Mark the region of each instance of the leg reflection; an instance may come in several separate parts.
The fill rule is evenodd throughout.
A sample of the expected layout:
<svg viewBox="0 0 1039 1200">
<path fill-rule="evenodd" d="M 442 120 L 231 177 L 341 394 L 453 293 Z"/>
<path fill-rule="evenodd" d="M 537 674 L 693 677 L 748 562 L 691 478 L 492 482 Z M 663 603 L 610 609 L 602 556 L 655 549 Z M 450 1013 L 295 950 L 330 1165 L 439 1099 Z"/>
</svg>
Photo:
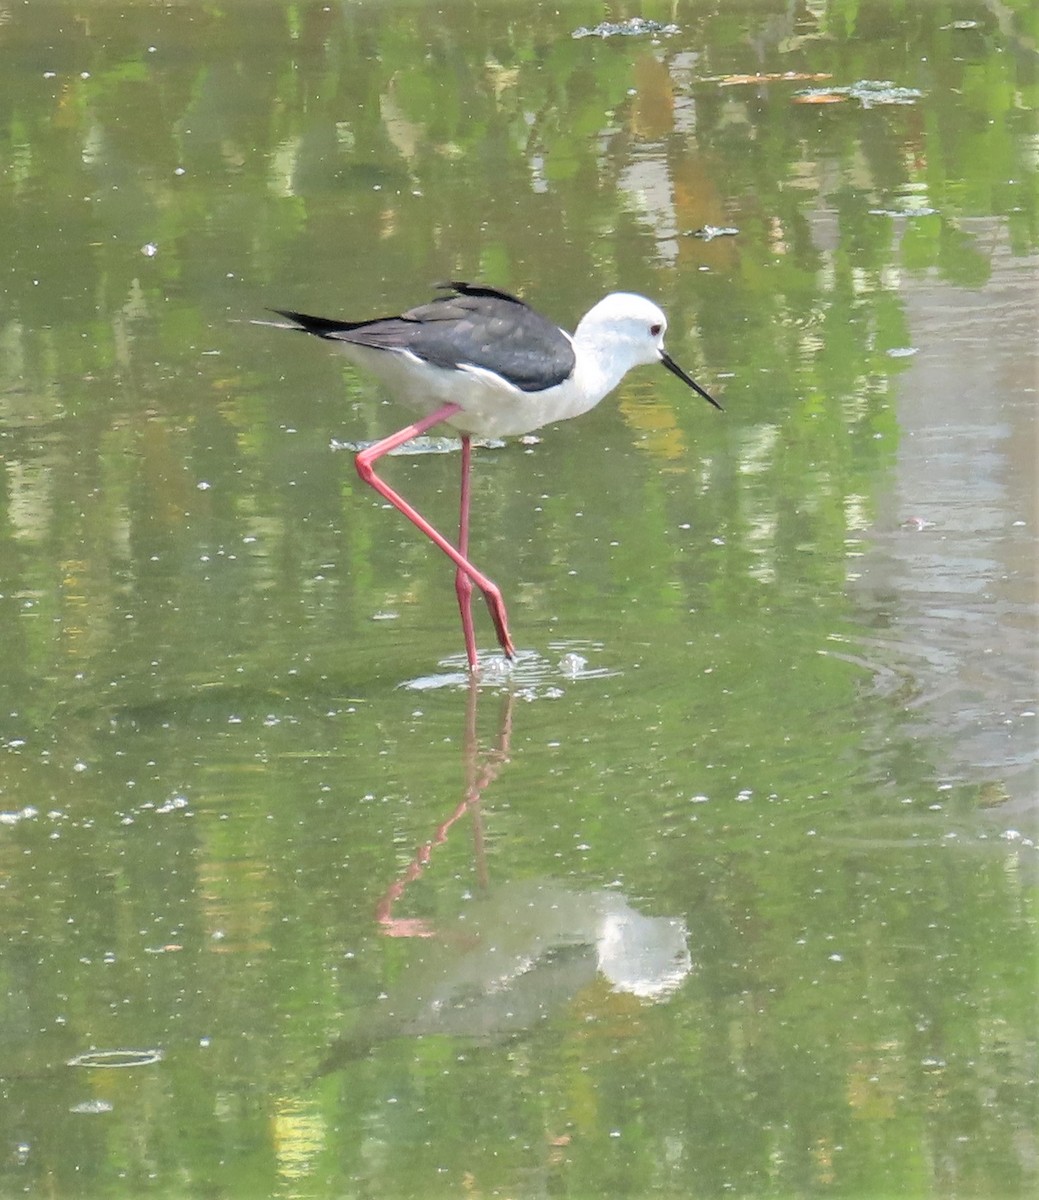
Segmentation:
<svg viewBox="0 0 1039 1200">
<path fill-rule="evenodd" d="M 476 875 L 481 888 L 486 889 L 489 877 L 487 868 L 482 814 L 480 804 L 483 791 L 496 779 L 509 758 L 512 729 L 513 694 L 507 691 L 503 696 L 496 744 L 494 748 L 481 754 L 477 734 L 477 708 L 480 688 L 474 676 L 468 682 L 465 730 L 463 744 L 466 783 L 462 799 L 446 819 L 436 826 L 431 838 L 418 849 L 405 871 L 388 887 L 376 906 L 375 917 L 382 935 L 392 937 L 434 937 L 436 932 L 426 920 L 393 916 L 393 909 L 411 883 L 415 881 L 431 863 L 435 848 L 445 843 L 453 826 L 466 814 L 471 814 Z"/>
</svg>

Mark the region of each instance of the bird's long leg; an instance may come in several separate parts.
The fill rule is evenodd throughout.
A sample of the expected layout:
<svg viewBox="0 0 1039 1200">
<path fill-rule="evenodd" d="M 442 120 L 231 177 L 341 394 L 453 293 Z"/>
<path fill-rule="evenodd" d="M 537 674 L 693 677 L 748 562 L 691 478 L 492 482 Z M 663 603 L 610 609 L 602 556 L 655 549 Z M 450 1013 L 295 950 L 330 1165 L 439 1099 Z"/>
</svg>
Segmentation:
<svg viewBox="0 0 1039 1200">
<path fill-rule="evenodd" d="M 453 545 L 392 488 L 374 472 L 374 463 L 386 454 L 408 441 L 423 434 L 434 425 L 451 417 L 461 410 L 461 405 L 449 403 L 429 415 L 370 446 L 356 455 L 355 463 L 359 476 L 399 511 L 447 555 L 481 593 L 486 601 L 502 651 L 511 659 L 516 655 L 509 631 L 506 609 L 500 589 L 471 563 L 463 552 Z M 471 670 L 477 667 L 475 644 L 470 645 L 467 637 L 467 655 Z"/>
<path fill-rule="evenodd" d="M 467 559 L 469 551 L 471 456 L 471 438 L 463 434 L 461 441 L 461 478 L 458 550 L 462 557 Z M 455 583 L 468 661 L 471 669 L 476 668 L 477 654 L 471 600 L 474 583 L 460 566 L 456 569 Z"/>
</svg>

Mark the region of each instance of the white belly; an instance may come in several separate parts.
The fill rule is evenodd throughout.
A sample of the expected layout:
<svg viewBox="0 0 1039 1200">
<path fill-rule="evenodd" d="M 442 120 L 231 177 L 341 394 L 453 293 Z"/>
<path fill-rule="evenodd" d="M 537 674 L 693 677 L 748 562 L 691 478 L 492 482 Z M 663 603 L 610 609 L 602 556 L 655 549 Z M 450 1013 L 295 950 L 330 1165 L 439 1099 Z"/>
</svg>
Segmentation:
<svg viewBox="0 0 1039 1200">
<path fill-rule="evenodd" d="M 425 416 L 448 403 L 460 404 L 463 410 L 444 423 L 461 433 L 490 438 L 522 435 L 551 423 L 579 415 L 597 404 L 602 395 L 589 395 L 576 375 L 543 392 L 524 392 L 492 373 L 479 368 L 449 369 L 434 366 L 407 352 L 379 350 L 340 342 L 337 347 L 354 363 L 378 378 L 398 401 Z"/>
</svg>

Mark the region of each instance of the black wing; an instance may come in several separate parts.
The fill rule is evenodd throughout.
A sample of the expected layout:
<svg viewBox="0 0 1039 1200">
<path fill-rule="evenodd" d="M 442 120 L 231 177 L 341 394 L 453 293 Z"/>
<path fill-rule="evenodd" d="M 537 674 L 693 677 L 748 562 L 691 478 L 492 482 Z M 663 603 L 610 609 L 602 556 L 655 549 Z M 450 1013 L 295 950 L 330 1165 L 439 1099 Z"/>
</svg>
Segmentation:
<svg viewBox="0 0 1039 1200">
<path fill-rule="evenodd" d="M 342 322 L 284 310 L 274 310 L 298 324 L 303 330 L 325 338 L 378 349 L 408 351 L 430 364 L 448 369 L 475 366 L 494 372 L 524 392 L 538 392 L 562 383 L 573 371 L 575 357 L 570 339 L 556 325 L 512 295 L 487 286 L 452 281 L 449 293 L 397 316 L 362 322 Z"/>
</svg>

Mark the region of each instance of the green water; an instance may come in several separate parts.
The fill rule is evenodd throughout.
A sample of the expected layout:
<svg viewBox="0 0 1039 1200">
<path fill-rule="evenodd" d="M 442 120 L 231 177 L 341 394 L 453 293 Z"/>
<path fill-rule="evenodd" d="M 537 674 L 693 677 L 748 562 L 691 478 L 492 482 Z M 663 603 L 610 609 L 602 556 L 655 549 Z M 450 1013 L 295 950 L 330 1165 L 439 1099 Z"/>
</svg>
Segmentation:
<svg viewBox="0 0 1039 1200">
<path fill-rule="evenodd" d="M 598 5 L 588 3 L 30 3 L 0 14 L 0 1196 L 332 1197 L 1018 1197 L 1037 1185 L 1036 648 L 1036 14 L 1030 4 Z M 665 372 L 643 367 L 587 417 L 475 454 L 473 557 L 504 589 L 520 658 L 504 670 L 483 608 L 476 614 L 485 673 L 468 684 L 449 564 L 357 480 L 348 450 L 411 419 L 320 342 L 248 324 L 272 305 L 355 319 L 421 303 L 439 279 L 478 279 L 518 292 L 568 328 L 609 289 L 644 291 L 669 313 L 668 348 L 726 407 L 719 415 Z M 385 476 L 446 530 L 456 518 L 457 452 L 387 459 Z M 671 35 L 573 39 L 574 29 L 638 15 L 679 26 Z"/>
</svg>

